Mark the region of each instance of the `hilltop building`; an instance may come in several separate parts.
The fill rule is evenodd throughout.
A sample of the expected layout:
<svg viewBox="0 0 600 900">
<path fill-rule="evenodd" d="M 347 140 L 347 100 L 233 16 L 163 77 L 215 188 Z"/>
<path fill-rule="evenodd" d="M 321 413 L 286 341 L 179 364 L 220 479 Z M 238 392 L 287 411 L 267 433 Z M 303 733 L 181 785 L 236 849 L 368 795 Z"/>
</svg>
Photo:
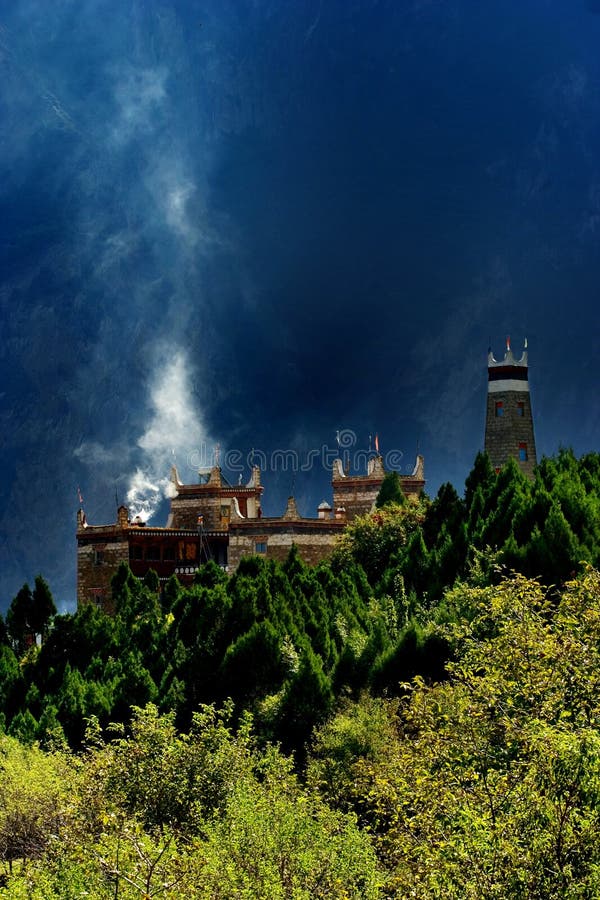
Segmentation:
<svg viewBox="0 0 600 900">
<path fill-rule="evenodd" d="M 300 516 L 294 497 L 289 498 L 283 515 L 279 517 L 263 517 L 261 503 L 263 491 L 260 467 L 254 466 L 248 483 L 232 486 L 225 478 L 219 466 L 200 472 L 198 483 L 190 485 L 181 484 L 175 467 L 170 471 L 174 491 L 166 527 L 149 526 L 138 518 L 131 521 L 126 506 L 119 507 L 116 522 L 106 525 L 89 525 L 82 508 L 77 515 L 77 604 L 95 603 L 112 612 L 111 580 L 121 562 L 128 562 L 134 575 L 142 577 L 152 568 L 163 584 L 174 574 L 183 584 L 190 584 L 199 565 L 211 559 L 228 571 L 235 571 L 243 556 L 260 555 L 269 559 L 284 560 L 294 543 L 302 559 L 309 564 L 316 564 L 329 556 L 346 524 L 372 509 L 386 473 L 381 455 L 369 459 L 365 474 L 350 475 L 339 458 L 334 462 L 332 480 L 333 507 L 324 501 L 318 506 L 316 518 Z M 417 499 L 424 488 L 424 459 L 419 455 L 411 476 L 400 476 L 403 490 L 408 499 Z"/>
<path fill-rule="evenodd" d="M 316 517 L 304 517 L 299 512 L 294 497 L 289 497 L 285 511 L 278 517 L 263 517 L 261 502 L 263 491 L 260 467 L 254 466 L 247 484 L 230 485 L 219 466 L 200 471 L 197 484 L 182 484 L 174 467 L 171 473 L 173 493 L 166 527 L 149 526 L 138 518 L 131 521 L 127 507 L 119 506 L 116 523 L 89 526 L 82 508 L 77 515 L 77 604 L 96 603 L 110 611 L 112 607 L 111 580 L 121 562 L 128 562 L 134 575 L 141 577 L 153 569 L 163 584 L 174 574 L 183 584 L 191 584 L 198 566 L 212 559 L 225 570 L 234 571 L 244 556 L 258 555 L 283 561 L 294 544 L 305 563 L 316 564 L 331 554 L 344 527 L 356 517 L 371 511 L 386 473 L 381 455 L 369 457 L 365 473 L 351 475 L 340 458 L 334 460 L 332 476 L 332 506 L 324 500 L 318 507 Z M 512 456 L 528 477 L 532 477 L 537 461 L 529 387 L 527 341 L 520 359 L 515 358 L 508 338 L 504 358 L 496 361 L 490 348 L 488 354 L 488 387 L 485 434 L 485 448 L 497 472 Z M 402 490 L 409 499 L 418 499 L 425 485 L 423 456 L 418 455 L 412 474 L 401 477 Z"/>
<path fill-rule="evenodd" d="M 521 469 L 531 479 L 537 462 L 528 375 L 528 356 L 526 339 L 523 352 L 519 360 L 514 357 L 508 337 L 506 345 L 506 351 L 502 360 L 496 360 L 490 347 L 488 354 L 488 388 L 485 435 L 485 449 L 489 455 L 493 466 L 498 471 L 511 457 L 516 459 Z"/>
</svg>

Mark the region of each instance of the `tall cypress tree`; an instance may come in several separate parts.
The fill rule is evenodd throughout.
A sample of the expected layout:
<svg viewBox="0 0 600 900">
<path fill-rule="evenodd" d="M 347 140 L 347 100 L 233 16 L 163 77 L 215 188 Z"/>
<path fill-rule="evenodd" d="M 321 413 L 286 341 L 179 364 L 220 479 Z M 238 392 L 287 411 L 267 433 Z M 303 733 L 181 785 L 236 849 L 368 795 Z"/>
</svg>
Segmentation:
<svg viewBox="0 0 600 900">
<path fill-rule="evenodd" d="M 378 494 L 375 503 L 376 508 L 381 508 L 390 504 L 406 505 L 406 498 L 402 489 L 400 478 L 397 472 L 393 471 L 386 474 L 382 483 Z"/>
</svg>

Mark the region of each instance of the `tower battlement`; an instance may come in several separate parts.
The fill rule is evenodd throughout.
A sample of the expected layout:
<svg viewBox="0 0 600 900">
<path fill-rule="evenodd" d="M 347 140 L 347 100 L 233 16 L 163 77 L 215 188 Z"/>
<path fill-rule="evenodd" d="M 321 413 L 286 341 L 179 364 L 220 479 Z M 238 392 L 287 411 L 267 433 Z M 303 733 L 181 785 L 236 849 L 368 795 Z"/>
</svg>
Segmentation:
<svg viewBox="0 0 600 900">
<path fill-rule="evenodd" d="M 501 360 L 496 360 L 491 349 L 488 350 L 488 392 L 497 392 L 505 390 L 529 390 L 528 379 L 528 360 L 527 339 L 525 339 L 523 352 L 519 360 L 514 356 L 510 343 L 510 338 L 507 338 L 505 355 Z"/>
<path fill-rule="evenodd" d="M 499 470 L 511 457 L 515 459 L 524 473 L 531 478 L 537 461 L 528 375 L 528 349 L 526 338 L 523 351 L 520 358 L 515 357 L 511 347 L 510 338 L 507 338 L 505 354 L 499 361 L 494 356 L 490 347 L 488 351 L 488 392 L 485 435 L 485 448 L 495 469 Z"/>
</svg>

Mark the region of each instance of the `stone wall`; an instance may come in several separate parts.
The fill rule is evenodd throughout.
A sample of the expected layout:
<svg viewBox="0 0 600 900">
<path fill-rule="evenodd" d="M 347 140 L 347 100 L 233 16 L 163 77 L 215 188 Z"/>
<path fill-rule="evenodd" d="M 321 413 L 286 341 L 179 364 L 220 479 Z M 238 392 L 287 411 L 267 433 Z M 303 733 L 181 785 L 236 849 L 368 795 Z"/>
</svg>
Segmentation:
<svg viewBox="0 0 600 900">
<path fill-rule="evenodd" d="M 320 529 L 311 526 L 303 529 L 301 525 L 289 526 L 279 523 L 270 524 L 267 519 L 261 522 L 262 528 L 258 526 L 251 528 L 232 526 L 229 533 L 228 568 L 230 572 L 236 569 L 242 557 L 256 555 L 284 562 L 293 544 L 297 546 L 301 559 L 309 565 L 315 565 L 330 556 L 337 543 L 343 527 L 343 523 L 330 523 Z"/>
<path fill-rule="evenodd" d="M 227 530 L 230 520 L 237 518 L 260 518 L 262 489 L 260 468 L 253 466 L 252 476 L 248 484 L 231 485 L 225 480 L 219 467 L 215 466 L 205 475 L 205 479 L 196 485 L 185 485 L 180 482 L 175 468 L 171 474 L 171 480 L 177 493 L 171 500 L 168 527 L 179 529 L 195 529 L 198 525 L 198 517 L 203 516 L 203 529 L 211 531 Z"/>
<path fill-rule="evenodd" d="M 373 507 L 381 486 L 383 478 L 373 481 L 351 477 L 346 477 L 343 482 L 333 482 L 333 506 L 336 511 L 341 508 L 345 509 L 346 521 L 351 522 L 356 516 L 368 514 Z"/>
<path fill-rule="evenodd" d="M 341 460 L 335 460 L 332 479 L 333 505 L 335 513 L 342 507 L 345 511 L 346 522 L 350 522 L 359 515 L 364 515 L 372 511 L 380 489 L 386 474 L 382 456 L 377 456 L 370 460 L 368 470 L 365 475 L 349 475 L 344 472 Z M 424 461 L 422 456 L 418 454 L 415 467 L 410 476 L 399 476 L 403 492 L 408 499 L 416 501 L 422 492 L 425 484 L 424 475 Z"/>
<path fill-rule="evenodd" d="M 522 471 L 531 479 L 537 461 L 530 396 L 529 391 L 488 391 L 486 417 L 485 448 L 489 455 L 493 467 L 498 470 L 512 457 L 517 461 Z M 519 460 L 520 444 L 526 444 L 527 460 Z M 496 410 L 498 403 L 502 403 L 503 415 L 497 416 Z M 519 403 L 522 411 L 522 415 L 519 414 Z"/>
<path fill-rule="evenodd" d="M 97 541 L 80 544 L 77 549 L 77 597 L 78 605 L 93 603 L 100 606 L 109 614 L 114 611 L 111 588 L 111 579 L 116 572 L 121 562 L 129 562 L 129 549 L 128 542 L 124 534 L 115 534 L 111 536 L 100 537 Z"/>
<path fill-rule="evenodd" d="M 203 515 L 203 527 L 208 530 L 219 530 L 221 526 L 221 510 L 222 502 L 219 495 L 207 496 L 182 493 L 171 500 L 171 510 L 172 518 L 169 525 L 176 529 L 198 529 L 198 515 Z"/>
</svg>

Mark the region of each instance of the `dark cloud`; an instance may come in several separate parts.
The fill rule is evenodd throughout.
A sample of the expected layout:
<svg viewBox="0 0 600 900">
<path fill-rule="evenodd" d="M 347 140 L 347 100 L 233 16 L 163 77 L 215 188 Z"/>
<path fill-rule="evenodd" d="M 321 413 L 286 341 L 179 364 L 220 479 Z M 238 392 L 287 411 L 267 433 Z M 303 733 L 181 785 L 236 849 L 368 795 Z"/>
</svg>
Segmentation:
<svg viewBox="0 0 600 900">
<path fill-rule="evenodd" d="M 412 466 L 417 441 L 426 458 L 430 490 L 449 477 L 459 486 L 482 439 L 487 338 L 529 337 L 538 444 L 547 453 L 568 442 L 579 452 L 598 445 L 598 406 L 595 392 L 599 213 L 600 71 L 595 30 L 557 2 L 473 4 L 470 0 L 363 0 L 283 4 L 279 1 L 152 4 L 47 3 L 21 0 L 0 13 L 0 111 L 6 136 L 0 146 L 0 467 L 0 587 L 4 604 L 24 580 L 43 570 L 62 601 L 74 597 L 74 520 L 77 484 L 81 485 L 92 522 L 113 518 L 115 487 L 122 500 L 134 483 L 160 486 L 174 450 L 183 475 L 191 479 L 200 446 L 214 447 L 306 450 L 332 441 L 337 428 L 352 427 L 365 447 L 374 430 Z M 327 490 L 327 473 L 317 466 L 308 474 L 267 474 L 267 508 L 278 513 L 293 482 L 307 513 Z"/>
</svg>

